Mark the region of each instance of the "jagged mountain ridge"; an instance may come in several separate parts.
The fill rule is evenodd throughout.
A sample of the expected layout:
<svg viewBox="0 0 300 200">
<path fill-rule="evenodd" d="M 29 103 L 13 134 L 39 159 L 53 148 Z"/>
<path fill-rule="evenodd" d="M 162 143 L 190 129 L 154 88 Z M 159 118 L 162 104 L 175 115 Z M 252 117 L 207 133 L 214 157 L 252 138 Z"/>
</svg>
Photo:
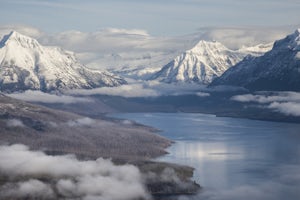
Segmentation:
<svg viewBox="0 0 300 200">
<path fill-rule="evenodd" d="M 41 46 L 38 41 L 32 38 L 23 35 L 13 30 L 9 35 L 4 36 L 0 43 L 0 79 L 1 91 L 5 91 L 10 92 L 28 90 L 28 89 L 35 90 L 49 91 L 56 90 L 79 89 L 87 89 L 104 86 L 116 86 L 127 83 L 125 80 L 108 72 L 93 70 L 89 69 L 77 61 L 74 53 L 62 49 L 58 47 Z"/>
<path fill-rule="evenodd" d="M 210 83 L 217 77 L 221 76 L 226 70 L 240 61 L 248 54 L 259 55 L 269 50 L 271 46 L 265 45 L 266 46 L 260 45 L 250 48 L 246 48 L 239 50 L 234 51 L 229 49 L 219 42 L 215 41 L 207 41 L 201 40 L 196 46 L 191 49 L 186 51 L 182 54 L 178 56 L 166 65 L 150 79 L 169 83 L 176 82 L 195 82 L 200 83 L 205 85 Z"/>
<path fill-rule="evenodd" d="M 235 66 L 231 68 L 227 71 L 219 78 L 212 82 L 211 86 L 222 85 L 230 85 L 244 87 L 251 90 L 255 91 L 262 90 L 276 90 L 282 91 L 286 90 L 291 91 L 300 91 L 300 28 L 293 33 L 289 35 L 285 38 L 275 42 L 273 49 L 262 56 L 258 57 L 253 57 L 249 56 Z"/>
</svg>

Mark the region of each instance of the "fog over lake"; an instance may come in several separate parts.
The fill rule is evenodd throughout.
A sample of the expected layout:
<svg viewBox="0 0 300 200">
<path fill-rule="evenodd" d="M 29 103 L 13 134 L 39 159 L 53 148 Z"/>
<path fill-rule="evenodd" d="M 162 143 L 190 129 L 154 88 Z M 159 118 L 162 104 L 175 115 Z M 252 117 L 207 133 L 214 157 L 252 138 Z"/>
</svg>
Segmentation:
<svg viewBox="0 0 300 200">
<path fill-rule="evenodd" d="M 239 199 L 273 199 L 300 199 L 300 124 L 282 123 L 250 120 L 233 118 L 217 117 L 212 115 L 200 114 L 170 113 L 129 113 L 125 114 L 116 114 L 114 117 L 137 121 L 137 122 L 155 127 L 163 131 L 158 133 L 176 142 L 168 150 L 169 154 L 158 159 L 158 160 L 183 164 L 191 166 L 195 168 L 194 179 L 203 187 L 202 191 L 197 198 L 215 200 L 224 199 L 232 200 Z M 193 197 L 182 197 L 182 199 L 188 199 Z"/>
</svg>

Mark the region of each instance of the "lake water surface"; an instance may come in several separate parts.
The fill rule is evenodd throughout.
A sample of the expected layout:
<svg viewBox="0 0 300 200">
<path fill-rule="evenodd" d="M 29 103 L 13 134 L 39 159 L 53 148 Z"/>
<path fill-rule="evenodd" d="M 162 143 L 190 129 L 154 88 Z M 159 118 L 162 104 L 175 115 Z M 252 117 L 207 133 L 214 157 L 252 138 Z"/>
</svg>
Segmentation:
<svg viewBox="0 0 300 200">
<path fill-rule="evenodd" d="M 205 199 L 265 199 L 300 199 L 300 124 L 280 123 L 221 117 L 205 114 L 167 113 L 127 113 L 123 114 L 117 114 L 113 117 L 132 120 L 147 125 L 155 127 L 163 131 L 158 133 L 176 142 L 168 150 L 169 154 L 158 159 L 158 160 L 188 165 L 195 168 L 194 179 L 204 188 L 198 198 Z"/>
</svg>

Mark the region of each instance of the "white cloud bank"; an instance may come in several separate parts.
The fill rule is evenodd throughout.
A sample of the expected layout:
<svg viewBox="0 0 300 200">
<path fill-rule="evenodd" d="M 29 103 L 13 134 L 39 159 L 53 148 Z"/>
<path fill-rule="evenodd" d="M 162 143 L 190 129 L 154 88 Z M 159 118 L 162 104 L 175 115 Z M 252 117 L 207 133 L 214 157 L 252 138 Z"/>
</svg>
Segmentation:
<svg viewBox="0 0 300 200">
<path fill-rule="evenodd" d="M 7 96 L 9 96 L 13 98 L 25 101 L 33 102 L 48 103 L 59 103 L 68 104 L 84 102 L 91 102 L 91 100 L 86 98 L 76 97 L 69 96 L 63 95 L 52 94 L 46 93 L 39 91 L 28 90 L 26 91 L 21 93 L 17 93 L 7 94 Z"/>
<path fill-rule="evenodd" d="M 110 200 L 121 200 L 144 199 L 149 199 L 149 196 L 144 188 L 140 172 L 136 167 L 129 165 L 116 166 L 109 160 L 105 160 L 100 158 L 96 160 L 84 161 L 77 160 L 74 156 L 70 155 L 58 156 L 50 156 L 38 151 L 31 151 L 24 145 L 17 144 L 9 146 L 0 146 L 0 175 L 7 178 L 6 182 L 0 184 L 0 199 L 30 198 L 39 199 L 57 199 Z"/>
<path fill-rule="evenodd" d="M 241 48 L 245 46 L 254 46 L 259 44 L 263 44 L 272 43 L 276 40 L 283 38 L 287 35 L 293 32 L 298 26 L 287 26 L 285 27 L 268 27 L 264 28 L 260 27 L 236 27 L 204 28 L 199 30 L 204 33 L 201 37 L 208 40 L 216 40 L 222 43 L 229 48 L 233 49 L 237 49 Z"/>
<path fill-rule="evenodd" d="M 154 97 L 168 95 L 177 95 L 194 94 L 203 97 L 207 97 L 211 95 L 206 92 L 200 92 L 200 90 L 205 90 L 205 86 L 202 86 L 198 84 L 183 83 L 173 84 L 169 84 L 163 83 L 156 81 L 142 81 L 140 82 L 136 82 L 130 83 L 126 85 L 122 85 L 117 87 L 105 87 L 86 90 L 87 89 L 80 89 L 65 91 L 67 94 L 74 95 L 82 95 L 86 96 L 95 95 L 104 95 L 119 96 L 128 98 L 139 97 Z"/>
<path fill-rule="evenodd" d="M 8 119 L 7 122 L 6 121 L 8 127 L 24 127 L 25 126 L 21 120 L 17 119 Z"/>
<path fill-rule="evenodd" d="M 284 114 L 286 115 L 295 116 L 300 116 L 300 93 L 298 92 L 275 92 L 277 93 L 269 94 L 262 94 L 252 95 L 254 94 L 237 95 L 232 97 L 231 100 L 242 102 L 252 102 L 262 104 L 264 104 L 264 107 L 271 109 Z"/>
<path fill-rule="evenodd" d="M 68 126 L 72 127 L 77 126 L 86 126 L 88 127 L 94 124 L 95 124 L 95 120 L 92 119 L 88 117 L 83 117 L 85 118 L 81 118 L 74 120 L 72 120 L 67 122 Z"/>
<path fill-rule="evenodd" d="M 300 116 L 300 102 L 297 103 L 293 102 L 282 102 L 284 103 L 276 102 L 272 102 L 268 107 L 268 108 L 273 109 L 279 112 L 287 115 L 296 116 Z"/>
</svg>

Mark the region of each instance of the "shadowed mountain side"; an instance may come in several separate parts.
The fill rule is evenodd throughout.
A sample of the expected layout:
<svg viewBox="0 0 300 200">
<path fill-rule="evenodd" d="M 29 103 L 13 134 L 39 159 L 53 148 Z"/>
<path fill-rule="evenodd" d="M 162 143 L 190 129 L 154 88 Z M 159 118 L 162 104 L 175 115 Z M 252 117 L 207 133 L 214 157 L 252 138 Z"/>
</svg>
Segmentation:
<svg viewBox="0 0 300 200">
<path fill-rule="evenodd" d="M 272 50 L 259 57 L 253 57 L 249 56 L 239 63 L 228 70 L 221 76 L 213 81 L 209 86 L 227 85 L 243 87 L 253 91 L 300 91 L 300 29 L 297 29 L 294 33 L 289 35 L 282 39 L 275 42 Z"/>
</svg>

